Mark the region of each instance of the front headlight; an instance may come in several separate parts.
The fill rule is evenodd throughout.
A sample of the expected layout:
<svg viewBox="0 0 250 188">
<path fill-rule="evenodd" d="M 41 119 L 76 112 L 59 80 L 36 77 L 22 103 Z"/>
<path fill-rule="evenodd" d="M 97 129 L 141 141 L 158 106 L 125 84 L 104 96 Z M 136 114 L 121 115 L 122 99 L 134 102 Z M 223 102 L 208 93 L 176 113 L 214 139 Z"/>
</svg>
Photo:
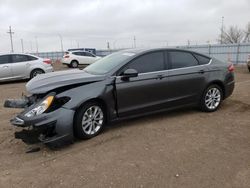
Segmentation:
<svg viewBox="0 0 250 188">
<path fill-rule="evenodd" d="M 37 115 L 39 115 L 45 112 L 51 105 L 53 100 L 54 100 L 54 96 L 49 96 L 47 97 L 46 98 L 46 99 L 42 101 L 36 105 L 35 105 L 33 109 L 32 109 L 28 112 L 24 115 L 27 117 L 33 117 Z"/>
</svg>

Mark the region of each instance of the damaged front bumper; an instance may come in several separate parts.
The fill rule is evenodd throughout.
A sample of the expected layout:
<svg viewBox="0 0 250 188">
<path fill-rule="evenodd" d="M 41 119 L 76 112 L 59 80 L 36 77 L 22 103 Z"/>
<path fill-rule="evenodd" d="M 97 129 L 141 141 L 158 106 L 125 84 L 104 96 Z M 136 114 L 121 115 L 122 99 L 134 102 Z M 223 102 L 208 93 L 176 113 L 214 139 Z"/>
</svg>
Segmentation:
<svg viewBox="0 0 250 188">
<path fill-rule="evenodd" d="M 25 110 L 18 115 L 12 119 L 10 121 L 12 125 L 25 128 L 28 127 L 32 127 L 30 134 L 32 134 L 33 130 L 33 129 L 39 132 L 39 140 L 44 143 L 61 142 L 68 141 L 72 142 L 74 137 L 73 134 L 73 122 L 75 110 L 68 109 L 61 107 L 51 112 L 45 113 L 32 117 L 26 117 L 24 114 L 28 111 L 26 110 Z M 5 102 L 5 107 L 10 107 L 15 108 L 20 106 L 19 104 L 26 106 L 24 100 L 22 103 L 20 99 L 17 107 L 15 102 L 11 103 L 10 100 L 6 103 Z"/>
</svg>

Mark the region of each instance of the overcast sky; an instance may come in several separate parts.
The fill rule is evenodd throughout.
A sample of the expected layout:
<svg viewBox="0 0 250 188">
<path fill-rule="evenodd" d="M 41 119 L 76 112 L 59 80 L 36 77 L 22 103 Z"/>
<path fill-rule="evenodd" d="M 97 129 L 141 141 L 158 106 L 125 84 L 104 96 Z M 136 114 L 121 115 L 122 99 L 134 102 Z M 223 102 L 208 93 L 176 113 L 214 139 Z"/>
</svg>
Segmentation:
<svg viewBox="0 0 250 188">
<path fill-rule="evenodd" d="M 10 24 L 14 32 L 13 39 L 15 53 L 21 51 L 21 39 L 23 39 L 24 47 L 25 52 L 36 51 L 36 39 L 39 51 L 57 51 L 61 50 L 60 37 L 61 35 L 64 49 L 79 47 L 93 47 L 99 49 L 106 49 L 108 41 L 111 48 L 128 48 L 133 47 L 133 39 L 135 35 L 137 47 L 155 47 L 179 45 L 187 44 L 188 39 L 193 44 L 215 43 L 220 31 L 222 15 L 224 18 L 224 22 L 225 26 L 234 25 L 244 28 L 250 20 L 250 0 L 207 0 L 205 1 L 199 0 L 97 0 L 26 0 L 0 0 L 0 52 L 9 52 L 11 48 L 9 36 L 7 33 Z"/>
</svg>

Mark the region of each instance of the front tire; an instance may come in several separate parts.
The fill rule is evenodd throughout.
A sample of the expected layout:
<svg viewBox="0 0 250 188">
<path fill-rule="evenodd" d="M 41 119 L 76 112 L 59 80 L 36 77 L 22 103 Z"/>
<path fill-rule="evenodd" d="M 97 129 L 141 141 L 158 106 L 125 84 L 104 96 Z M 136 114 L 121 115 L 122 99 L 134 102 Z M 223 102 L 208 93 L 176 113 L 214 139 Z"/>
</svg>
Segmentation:
<svg viewBox="0 0 250 188">
<path fill-rule="evenodd" d="M 100 133 L 104 127 L 106 122 L 106 118 L 103 106 L 98 103 L 94 102 L 89 102 L 81 107 L 81 109 L 77 111 L 74 127 L 75 136 L 81 139 L 89 139 L 94 137 Z"/>
<path fill-rule="evenodd" d="M 201 101 L 200 106 L 202 111 L 209 112 L 213 112 L 217 110 L 221 104 L 223 97 L 223 93 L 221 87 L 215 84 L 212 85 L 210 85 L 204 92 Z"/>
</svg>

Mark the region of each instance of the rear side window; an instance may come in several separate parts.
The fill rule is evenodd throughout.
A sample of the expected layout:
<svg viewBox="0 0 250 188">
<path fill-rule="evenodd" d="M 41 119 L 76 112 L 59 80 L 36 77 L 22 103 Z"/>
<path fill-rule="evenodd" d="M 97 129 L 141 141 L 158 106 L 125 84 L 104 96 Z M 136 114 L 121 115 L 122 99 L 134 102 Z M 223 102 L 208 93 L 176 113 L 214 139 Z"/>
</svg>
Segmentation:
<svg viewBox="0 0 250 188">
<path fill-rule="evenodd" d="M 33 61 L 38 59 L 38 58 L 31 56 L 27 56 L 28 61 Z"/>
<path fill-rule="evenodd" d="M 85 56 L 92 57 L 93 57 L 95 56 L 90 53 L 86 52 L 84 52 L 85 54 Z"/>
<path fill-rule="evenodd" d="M 169 54 L 170 58 L 171 66 L 172 69 L 188 67 L 194 66 L 198 65 L 198 62 L 192 54 L 188 52 L 176 51 L 170 51 Z"/>
<path fill-rule="evenodd" d="M 196 54 L 194 54 L 194 55 L 199 62 L 200 65 L 208 64 L 210 62 L 210 58 L 200 55 Z"/>
<path fill-rule="evenodd" d="M 1 56 L 0 57 L 0 64 L 5 64 L 10 63 L 9 60 L 9 55 L 3 55 Z"/>
<path fill-rule="evenodd" d="M 28 56 L 24 55 L 11 55 L 12 57 L 12 62 L 14 63 L 18 62 L 22 62 L 29 61 L 28 58 Z"/>
<path fill-rule="evenodd" d="M 74 52 L 71 54 L 78 55 L 82 56 L 81 52 Z"/>
<path fill-rule="evenodd" d="M 128 70 L 128 68 L 137 70 L 139 74 L 140 73 L 152 72 L 164 70 L 164 61 L 163 52 L 154 52 L 152 53 L 148 53 L 150 54 L 143 55 L 136 59 L 131 62 L 127 67 Z"/>
</svg>

